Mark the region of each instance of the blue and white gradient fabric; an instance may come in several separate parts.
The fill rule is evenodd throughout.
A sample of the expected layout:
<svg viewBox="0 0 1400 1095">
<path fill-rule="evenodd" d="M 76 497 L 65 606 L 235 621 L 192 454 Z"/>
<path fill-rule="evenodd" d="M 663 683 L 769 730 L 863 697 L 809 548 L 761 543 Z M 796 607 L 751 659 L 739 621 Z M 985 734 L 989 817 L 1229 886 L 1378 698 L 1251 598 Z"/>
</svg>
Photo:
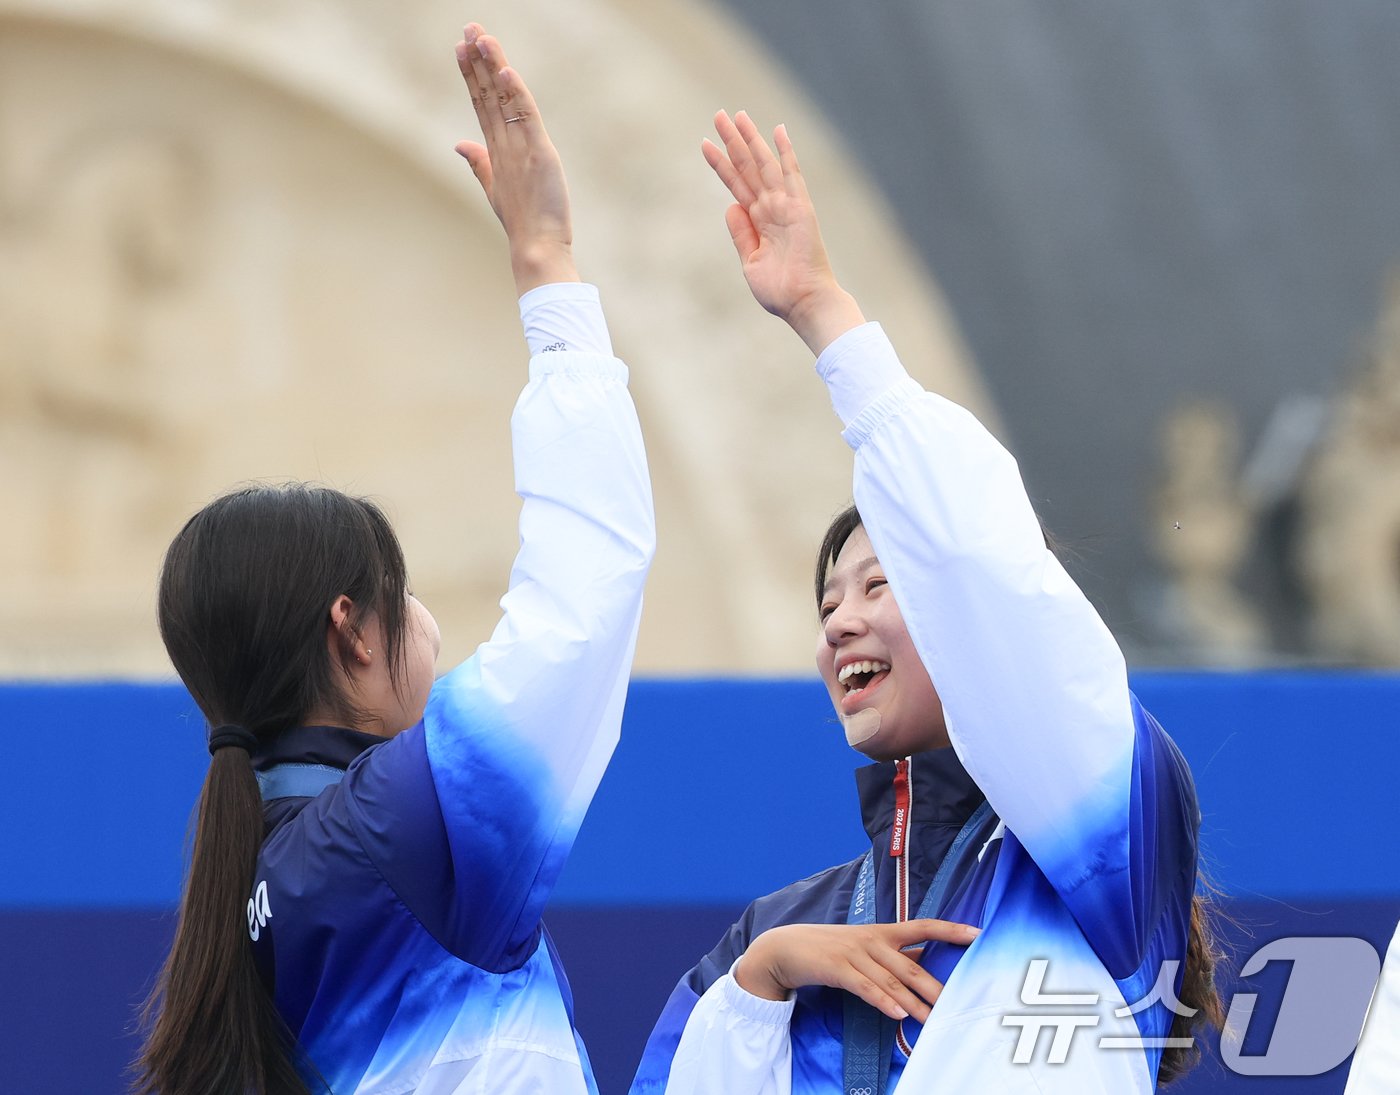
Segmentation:
<svg viewBox="0 0 1400 1095">
<path fill-rule="evenodd" d="M 345 730 L 294 732 L 302 756 L 259 759 L 346 768 L 344 775 L 314 797 L 269 802 L 270 833 L 259 855 L 248 919 L 256 954 L 279 1010 L 314 1067 L 336 1095 L 473 1092 L 595 1092 L 587 1057 L 573 1025 L 567 982 L 539 919 L 617 740 L 641 608 L 642 585 L 654 550 L 654 519 L 642 438 L 627 387 L 627 369 L 611 353 L 595 289 L 574 285 L 543 287 L 521 298 L 522 315 L 531 347 L 530 379 L 513 413 L 512 430 L 521 542 L 496 630 L 471 658 L 435 682 L 422 723 L 382 743 Z M 469 505 L 466 485 L 447 490 L 444 505 Z"/>
<path fill-rule="evenodd" d="M 1129 692 L 1122 653 L 1095 611 L 1049 551 L 1013 459 L 967 410 L 920 388 L 906 373 L 878 325 L 866 324 L 837 339 L 817 360 L 855 455 L 854 498 L 914 643 L 940 693 L 956 759 L 1001 820 L 938 915 L 982 927 L 969 948 L 929 945 L 922 961 L 945 985 L 926 1026 L 904 1022 L 912 1054 L 893 1049 L 890 1086 L 904 1095 L 975 1092 L 1151 1092 L 1180 984 L 1195 880 L 1199 815 L 1189 770 L 1172 742 Z M 676 988 L 653 1034 L 632 1089 L 635 1095 L 833 1095 L 843 1090 L 841 993 L 803 991 L 784 1003 L 759 1000 L 743 991 L 720 963 L 765 927 L 784 922 L 844 922 L 857 863 L 832 869 L 755 903 L 719 949 Z M 1040 1028 L 1028 1063 L 1015 1061 L 1023 1030 L 1059 1015 L 1073 1021 Z M 1057 1029 L 1069 1037 L 1064 1061 L 1051 1060 Z M 970 816 L 974 800 L 963 795 L 949 822 Z M 1152 992 L 1165 968 L 1169 993 Z M 915 783 L 914 826 L 924 795 Z"/>
</svg>

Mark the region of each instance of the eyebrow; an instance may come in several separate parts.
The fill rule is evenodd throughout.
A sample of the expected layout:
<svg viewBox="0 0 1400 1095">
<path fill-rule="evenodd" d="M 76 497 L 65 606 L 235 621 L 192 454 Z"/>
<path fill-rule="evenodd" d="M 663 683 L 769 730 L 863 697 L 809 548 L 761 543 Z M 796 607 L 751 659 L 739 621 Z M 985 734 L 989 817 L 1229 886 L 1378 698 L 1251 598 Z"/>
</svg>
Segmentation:
<svg viewBox="0 0 1400 1095">
<path fill-rule="evenodd" d="M 851 569 L 852 574 L 860 574 L 879 565 L 878 559 L 872 555 L 856 563 Z M 833 577 L 824 582 L 822 593 L 824 598 L 835 583 L 836 579 Z"/>
</svg>

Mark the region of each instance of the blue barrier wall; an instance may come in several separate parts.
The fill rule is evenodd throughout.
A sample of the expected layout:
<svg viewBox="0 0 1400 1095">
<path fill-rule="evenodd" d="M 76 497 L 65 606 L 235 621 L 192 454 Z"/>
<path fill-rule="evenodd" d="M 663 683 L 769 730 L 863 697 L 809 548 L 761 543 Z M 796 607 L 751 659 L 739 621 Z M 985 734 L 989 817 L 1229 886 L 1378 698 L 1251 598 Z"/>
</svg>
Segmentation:
<svg viewBox="0 0 1400 1095">
<path fill-rule="evenodd" d="M 558 890 L 548 918 L 567 961 L 603 1094 L 623 1091 L 649 1026 L 676 977 L 714 942 L 748 899 L 862 851 L 851 771 L 859 759 L 847 749 L 819 684 L 810 681 L 637 681 L 630 697 L 621 745 Z M 0 814 L 0 1051 L 6 1091 L 102 1094 L 122 1090 L 120 1071 L 135 1047 L 127 1027 L 171 932 L 170 910 L 178 893 L 185 825 L 206 767 L 201 718 L 186 694 L 175 685 L 0 686 L 6 776 Z M 1181 745 L 1195 772 L 1204 813 L 1203 842 L 1209 869 L 1239 925 L 1225 928 L 1242 958 L 1282 935 L 1358 935 L 1382 949 L 1400 914 L 1400 854 L 1390 802 L 1400 762 L 1400 679 L 1389 675 L 1255 674 L 1138 674 L 1134 688 Z M 1215 1065 L 1174 1088 L 1181 1092 L 1341 1092 L 1345 1065 L 1317 1078 L 1244 1080 Z M 1287 972 L 1270 971 L 1249 983 L 1262 999 L 1247 1050 L 1267 1049 L 1269 1000 L 1280 997 Z"/>
</svg>

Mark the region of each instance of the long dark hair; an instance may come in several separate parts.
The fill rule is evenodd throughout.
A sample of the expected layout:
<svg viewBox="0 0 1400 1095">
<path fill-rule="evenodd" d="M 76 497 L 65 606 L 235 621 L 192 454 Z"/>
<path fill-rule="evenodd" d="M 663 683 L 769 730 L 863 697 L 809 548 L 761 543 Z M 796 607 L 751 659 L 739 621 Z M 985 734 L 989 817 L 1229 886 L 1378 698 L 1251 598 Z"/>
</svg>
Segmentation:
<svg viewBox="0 0 1400 1095">
<path fill-rule="evenodd" d="M 403 555 L 388 520 L 373 503 L 325 488 L 293 484 L 242 488 L 217 499 L 190 519 L 167 550 L 159 584 L 158 613 L 161 636 L 175 668 L 211 726 L 238 724 L 264 744 L 314 712 L 333 712 L 345 726 L 363 726 L 366 716 L 346 698 L 350 645 L 333 658 L 328 641 L 331 604 L 344 594 L 352 601 L 351 630 L 373 613 L 381 626 L 393 680 L 400 679 L 407 585 Z M 245 917 L 264 827 L 260 794 L 247 751 L 231 746 L 214 753 L 197 807 L 192 851 L 173 944 L 142 1016 L 150 1031 L 134 1068 L 135 1090 L 143 1095 L 276 1095 L 309 1091 L 302 1074 L 313 1075 L 258 977 Z"/>
<path fill-rule="evenodd" d="M 1201 1052 L 1196 1036 L 1206 1024 L 1218 1030 L 1223 1027 L 1225 1017 L 1223 1003 L 1215 985 L 1215 969 L 1223 957 L 1213 929 L 1214 905 L 1199 892 L 1193 894 L 1181 988 L 1177 995 L 1184 1008 L 1175 1011 L 1169 1037 L 1175 1039 L 1192 1038 L 1190 1048 L 1167 1048 L 1163 1050 L 1158 1072 L 1158 1084 L 1166 1084 L 1189 1071 L 1199 1060 Z M 820 607 L 828 574 L 848 539 L 864 523 L 856 507 L 850 504 L 833 518 L 822 540 L 817 556 L 814 581 L 816 602 Z M 1046 533 L 1047 548 L 1056 549 L 1055 541 Z"/>
<path fill-rule="evenodd" d="M 1198 892 L 1193 895 L 1181 988 L 1177 995 L 1184 1009 L 1175 1009 L 1172 1024 L 1168 1034 L 1169 1039 L 1192 1039 L 1189 1048 L 1164 1048 L 1158 1071 L 1158 1085 L 1167 1084 L 1190 1071 L 1202 1058 L 1201 1036 L 1206 1027 L 1222 1030 L 1225 1020 L 1224 1004 L 1216 985 L 1216 972 L 1225 957 L 1212 924 L 1219 912 L 1213 901 Z M 1201 880 L 1201 884 L 1210 889 L 1209 881 Z"/>
</svg>

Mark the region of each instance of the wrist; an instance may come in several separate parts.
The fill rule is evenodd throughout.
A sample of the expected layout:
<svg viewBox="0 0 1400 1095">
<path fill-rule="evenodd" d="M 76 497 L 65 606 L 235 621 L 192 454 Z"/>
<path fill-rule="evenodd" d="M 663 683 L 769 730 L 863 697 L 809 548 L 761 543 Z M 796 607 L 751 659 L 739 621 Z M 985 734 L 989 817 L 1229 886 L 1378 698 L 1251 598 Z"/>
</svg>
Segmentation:
<svg viewBox="0 0 1400 1095">
<path fill-rule="evenodd" d="M 815 356 L 819 356 L 833 341 L 848 331 L 865 323 L 866 319 L 854 297 L 834 282 L 828 286 L 803 298 L 785 317 L 786 321 L 803 340 Z"/>
<path fill-rule="evenodd" d="M 518 296 L 523 296 L 526 292 L 545 284 L 581 281 L 573 258 L 571 244 L 562 241 L 544 239 L 517 243 L 512 241 L 510 248 L 511 264 Z"/>
<path fill-rule="evenodd" d="M 753 953 L 757 940 L 732 968 L 731 975 L 736 983 L 746 992 L 755 997 L 772 1001 L 785 1001 L 790 998 L 791 990 L 777 979 L 768 965 L 761 957 Z"/>
</svg>

